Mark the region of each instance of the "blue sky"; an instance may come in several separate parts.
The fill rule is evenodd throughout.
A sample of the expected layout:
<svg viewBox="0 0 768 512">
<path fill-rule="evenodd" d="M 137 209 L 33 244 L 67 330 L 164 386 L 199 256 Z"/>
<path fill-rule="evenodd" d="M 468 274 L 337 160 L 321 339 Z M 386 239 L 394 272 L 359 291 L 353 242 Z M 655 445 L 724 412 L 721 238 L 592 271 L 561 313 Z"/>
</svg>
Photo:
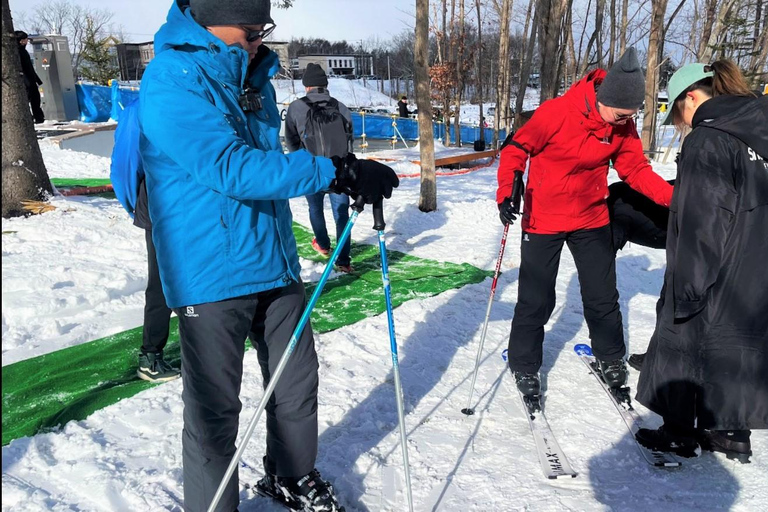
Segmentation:
<svg viewBox="0 0 768 512">
<path fill-rule="evenodd" d="M 294 7 L 287 10 L 273 9 L 272 16 L 278 26 L 273 39 L 288 40 L 292 37 L 321 37 L 334 41 L 346 40 L 354 44 L 375 37 L 385 40 L 402 31 L 413 27 L 415 0 L 294 0 Z M 73 0 L 73 3 L 106 9 L 115 13 L 114 21 L 123 25 L 127 37 L 132 41 L 150 40 L 163 22 L 171 4 L 171 0 Z M 9 0 L 12 15 L 18 10 L 30 10 L 44 0 Z"/>
</svg>

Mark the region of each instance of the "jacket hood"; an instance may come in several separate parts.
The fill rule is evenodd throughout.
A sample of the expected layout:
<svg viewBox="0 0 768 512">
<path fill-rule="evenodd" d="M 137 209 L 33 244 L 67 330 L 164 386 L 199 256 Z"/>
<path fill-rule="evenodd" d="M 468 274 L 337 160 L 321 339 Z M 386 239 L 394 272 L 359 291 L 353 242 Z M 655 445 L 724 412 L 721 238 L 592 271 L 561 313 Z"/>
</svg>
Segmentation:
<svg viewBox="0 0 768 512">
<path fill-rule="evenodd" d="M 697 109 L 692 121 L 693 127 L 705 126 L 725 132 L 739 139 L 765 159 L 768 159 L 768 95 L 758 98 L 739 96 L 724 95 L 715 97 L 705 102 Z"/>
<path fill-rule="evenodd" d="M 279 70 L 279 62 L 276 54 L 262 44 L 249 69 L 248 60 L 248 53 L 242 48 L 227 45 L 195 21 L 189 9 L 189 0 L 175 0 L 170 8 L 165 24 L 160 28 L 155 36 L 155 50 L 158 55 L 166 51 L 174 49 L 192 52 L 200 52 L 206 61 L 206 65 L 218 72 L 218 78 L 242 85 L 246 76 L 248 76 L 250 85 L 260 87 Z"/>
</svg>

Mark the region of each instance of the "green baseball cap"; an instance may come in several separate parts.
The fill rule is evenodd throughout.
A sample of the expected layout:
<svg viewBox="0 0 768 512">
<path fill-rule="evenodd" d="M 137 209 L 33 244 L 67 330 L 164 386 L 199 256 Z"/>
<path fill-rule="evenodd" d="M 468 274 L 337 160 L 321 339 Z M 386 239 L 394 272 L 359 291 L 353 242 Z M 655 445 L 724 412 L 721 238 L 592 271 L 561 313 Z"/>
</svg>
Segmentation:
<svg viewBox="0 0 768 512">
<path fill-rule="evenodd" d="M 668 84 L 668 108 L 662 123 L 664 125 L 672 124 L 673 118 L 672 114 L 675 102 L 678 98 L 688 87 L 705 78 L 712 77 L 713 73 L 708 65 L 700 63 L 693 63 L 682 67 L 673 74 Z M 705 71 L 706 67 L 710 71 Z"/>
</svg>

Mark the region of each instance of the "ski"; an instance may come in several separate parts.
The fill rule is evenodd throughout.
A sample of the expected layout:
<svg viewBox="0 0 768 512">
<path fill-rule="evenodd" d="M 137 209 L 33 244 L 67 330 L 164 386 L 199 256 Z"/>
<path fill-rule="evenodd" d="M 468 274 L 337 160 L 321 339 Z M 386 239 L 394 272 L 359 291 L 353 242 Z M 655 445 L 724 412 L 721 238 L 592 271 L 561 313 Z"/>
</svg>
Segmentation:
<svg viewBox="0 0 768 512">
<path fill-rule="evenodd" d="M 539 398 L 526 397 L 514 386 L 519 396 L 528 420 L 542 470 L 546 478 L 553 479 L 568 477 L 572 478 L 577 476 L 565 454 L 553 433 L 546 417 L 542 410 Z M 507 350 L 503 350 L 502 357 L 506 363 Z"/>
<path fill-rule="evenodd" d="M 611 390 L 602 379 L 602 375 L 597 366 L 597 362 L 589 345 L 579 344 L 574 347 L 575 352 L 600 384 L 604 391 L 608 394 L 630 433 L 632 438 L 645 460 L 650 464 L 657 467 L 678 467 L 682 465 L 680 461 L 671 454 L 649 449 L 643 446 L 636 440 L 635 435 L 639 429 L 644 427 L 642 418 L 632 404 L 629 394 L 629 388 L 625 386 L 617 390 Z"/>
</svg>

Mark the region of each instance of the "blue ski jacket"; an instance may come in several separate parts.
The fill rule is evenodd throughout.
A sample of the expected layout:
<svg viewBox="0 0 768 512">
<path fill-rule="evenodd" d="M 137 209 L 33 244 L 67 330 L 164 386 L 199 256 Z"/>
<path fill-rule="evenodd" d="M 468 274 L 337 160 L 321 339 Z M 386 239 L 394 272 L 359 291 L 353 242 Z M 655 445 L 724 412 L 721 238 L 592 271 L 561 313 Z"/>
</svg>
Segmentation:
<svg viewBox="0 0 768 512">
<path fill-rule="evenodd" d="M 168 306 L 174 308 L 218 301 L 277 288 L 299 279 L 300 270 L 288 199 L 326 190 L 335 176 L 335 168 L 330 159 L 314 157 L 305 150 L 284 155 L 279 141 L 280 117 L 270 79 L 278 70 L 278 56 L 264 46 L 249 69 L 247 52 L 239 47 L 229 47 L 194 21 L 188 9 L 189 0 L 176 0 L 155 38 L 156 55 L 143 76 L 140 97 L 141 153 L 145 170 L 151 221 L 161 278 Z M 245 113 L 237 101 L 246 85 L 260 91 L 262 109 Z"/>
</svg>

